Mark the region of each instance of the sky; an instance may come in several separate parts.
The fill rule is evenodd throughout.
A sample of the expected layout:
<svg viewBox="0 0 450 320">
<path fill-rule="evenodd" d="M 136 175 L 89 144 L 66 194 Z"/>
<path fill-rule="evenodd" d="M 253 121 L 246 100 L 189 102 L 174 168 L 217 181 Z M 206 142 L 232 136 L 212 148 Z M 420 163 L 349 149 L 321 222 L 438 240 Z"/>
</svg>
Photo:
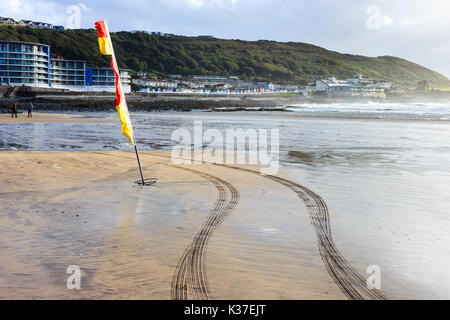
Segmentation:
<svg viewBox="0 0 450 320">
<path fill-rule="evenodd" d="M 157 31 L 189 36 L 208 35 L 226 39 L 291 41 L 310 43 L 338 52 L 374 56 L 390 55 L 407 59 L 439 72 L 450 78 L 450 18 L 450 0 L 263 0 L 119 0 L 99 1 L 83 0 L 79 2 L 72 0 L 2 0 L 0 4 L 0 16 L 46 22 L 71 28 L 93 28 L 95 20 L 107 19 L 111 31 L 129 31 L 134 30 Z"/>
</svg>

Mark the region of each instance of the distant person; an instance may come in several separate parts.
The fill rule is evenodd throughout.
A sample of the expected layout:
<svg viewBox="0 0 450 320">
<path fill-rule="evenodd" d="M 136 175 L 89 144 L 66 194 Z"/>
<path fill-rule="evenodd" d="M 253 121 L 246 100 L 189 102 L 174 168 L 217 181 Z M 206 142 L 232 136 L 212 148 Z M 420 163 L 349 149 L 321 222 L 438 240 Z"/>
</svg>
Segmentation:
<svg viewBox="0 0 450 320">
<path fill-rule="evenodd" d="M 18 117 L 17 110 L 17 104 L 14 103 L 11 109 L 12 115 L 12 119 L 14 116 L 14 114 L 16 118 Z"/>
<path fill-rule="evenodd" d="M 29 118 L 32 117 L 33 105 L 31 102 L 31 100 L 28 105 L 28 116 Z"/>
</svg>

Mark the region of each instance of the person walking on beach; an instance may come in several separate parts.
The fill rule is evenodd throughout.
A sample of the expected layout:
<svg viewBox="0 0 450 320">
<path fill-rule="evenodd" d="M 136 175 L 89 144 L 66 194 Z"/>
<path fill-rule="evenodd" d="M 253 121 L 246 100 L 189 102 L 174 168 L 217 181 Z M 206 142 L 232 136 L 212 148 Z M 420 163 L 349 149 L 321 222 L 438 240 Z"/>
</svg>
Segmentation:
<svg viewBox="0 0 450 320">
<path fill-rule="evenodd" d="M 32 117 L 33 105 L 31 102 L 31 100 L 28 105 L 28 116 L 29 118 Z"/>
<path fill-rule="evenodd" d="M 18 117 L 17 110 L 17 105 L 14 103 L 11 109 L 12 115 L 12 119 L 14 116 L 14 114 L 16 118 Z"/>
</svg>

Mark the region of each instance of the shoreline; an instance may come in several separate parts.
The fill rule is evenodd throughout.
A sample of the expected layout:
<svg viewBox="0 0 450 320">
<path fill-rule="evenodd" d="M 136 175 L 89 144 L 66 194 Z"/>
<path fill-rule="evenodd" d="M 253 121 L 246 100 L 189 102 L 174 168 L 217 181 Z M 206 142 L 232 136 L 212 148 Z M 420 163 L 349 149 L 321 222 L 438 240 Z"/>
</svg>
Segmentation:
<svg viewBox="0 0 450 320">
<path fill-rule="evenodd" d="M 386 99 L 372 98 L 347 98 L 316 96 L 288 95 L 269 95 L 265 96 L 247 95 L 209 95 L 205 96 L 193 94 L 150 94 L 144 95 L 135 93 L 127 95 L 127 103 L 130 111 L 180 111 L 209 110 L 226 111 L 235 109 L 240 110 L 247 108 L 258 108 L 262 111 L 299 104 L 367 103 L 371 102 L 392 103 L 450 103 L 450 92 L 416 92 L 405 95 L 391 94 Z M 19 108 L 26 110 L 27 103 L 31 101 L 36 109 L 50 111 L 72 111 L 89 112 L 114 110 L 114 96 L 110 94 L 63 94 L 39 94 L 34 92 L 28 96 L 20 96 L 13 98 L 0 98 L 0 112 L 8 112 L 11 104 L 17 103 Z"/>
<path fill-rule="evenodd" d="M 198 110 L 198 112 L 186 111 L 176 111 L 162 110 L 157 112 L 153 111 L 139 110 L 131 110 L 131 114 L 136 114 L 149 112 L 155 117 L 167 117 L 171 116 L 199 118 L 213 116 L 222 115 L 226 118 L 236 118 L 241 119 L 244 117 L 267 119 L 292 120 L 296 119 L 301 120 L 314 120 L 345 121 L 370 121 L 393 122 L 423 122 L 446 123 L 450 121 L 450 119 L 405 117 L 404 115 L 388 118 L 369 112 L 361 114 L 350 115 L 345 113 L 341 114 L 313 113 L 309 114 L 287 110 L 273 109 L 268 108 L 259 110 L 229 110 L 225 111 L 207 110 Z M 42 123 L 115 123 L 118 121 L 116 117 L 116 111 L 112 109 L 107 111 L 99 110 L 94 111 L 90 110 L 81 111 L 67 110 L 40 110 L 33 113 L 33 118 L 28 118 L 26 112 L 18 112 L 18 118 L 12 118 L 9 112 L 0 113 L 0 124 L 5 124 Z M 98 117 L 95 113 L 102 114 L 114 115 L 114 117 Z M 91 113 L 94 115 L 86 116 Z"/>
<path fill-rule="evenodd" d="M 305 100 L 295 97 L 225 97 L 167 96 L 154 97 L 132 96 L 130 94 L 127 98 L 127 104 L 130 111 L 182 111 L 205 110 L 213 110 L 217 108 L 256 108 L 269 109 L 280 106 L 297 103 Z M 59 96 L 57 97 L 39 97 L 25 98 L 3 99 L 0 103 L 0 112 L 7 112 L 10 104 L 17 103 L 19 108 L 25 108 L 27 103 L 31 101 L 36 109 L 51 111 L 78 111 L 83 112 L 106 111 L 115 110 L 113 96 L 90 97 L 67 96 L 65 97 Z"/>
<path fill-rule="evenodd" d="M 93 118 L 89 118 L 79 114 L 73 114 L 65 112 L 47 113 L 49 112 L 33 112 L 33 117 L 28 118 L 27 113 L 23 112 L 18 114 L 18 118 L 12 118 L 10 113 L 6 113 L 0 114 L 0 124 L 4 124 L 9 123 L 9 124 L 20 123 L 52 123 L 56 122 L 63 123 L 98 123 L 113 122 L 113 119 Z"/>
</svg>

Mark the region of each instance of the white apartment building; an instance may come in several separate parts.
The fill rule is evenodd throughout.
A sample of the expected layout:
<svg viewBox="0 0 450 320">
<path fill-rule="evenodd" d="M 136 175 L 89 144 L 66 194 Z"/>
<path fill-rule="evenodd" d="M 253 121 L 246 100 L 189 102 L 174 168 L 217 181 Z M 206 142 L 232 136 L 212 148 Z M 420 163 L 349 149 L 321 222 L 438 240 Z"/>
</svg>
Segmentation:
<svg viewBox="0 0 450 320">
<path fill-rule="evenodd" d="M 371 97 L 384 98 L 386 97 L 385 90 L 383 86 L 387 87 L 389 83 L 384 83 L 384 85 L 379 87 L 374 84 L 373 80 L 364 78 L 360 75 L 356 75 L 351 78 L 346 80 L 339 80 L 334 77 L 330 77 L 326 79 L 317 80 L 315 92 L 323 92 L 328 95 L 346 97 Z"/>
</svg>

